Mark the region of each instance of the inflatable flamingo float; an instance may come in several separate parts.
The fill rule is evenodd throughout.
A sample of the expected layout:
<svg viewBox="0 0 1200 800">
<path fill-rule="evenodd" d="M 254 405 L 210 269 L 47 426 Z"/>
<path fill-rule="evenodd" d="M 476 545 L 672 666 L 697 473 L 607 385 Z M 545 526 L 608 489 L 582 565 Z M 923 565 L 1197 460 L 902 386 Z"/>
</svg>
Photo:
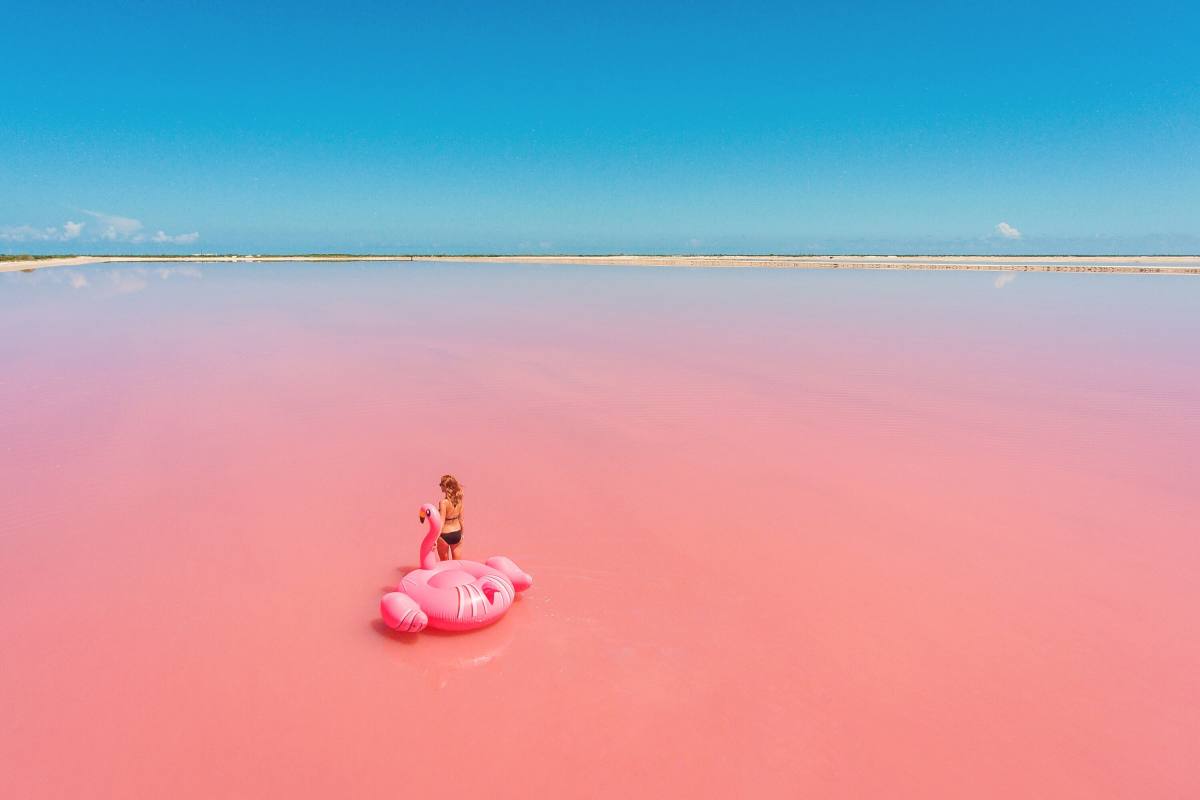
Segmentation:
<svg viewBox="0 0 1200 800">
<path fill-rule="evenodd" d="M 516 593 L 532 586 L 532 578 L 508 558 L 501 556 L 490 557 L 484 564 L 466 560 L 439 561 L 434 546 L 444 524 L 434 505 L 426 504 L 420 507 L 419 520 L 428 524 L 428 530 L 420 546 L 420 568 L 405 574 L 395 592 L 388 593 L 381 599 L 381 614 L 388 627 L 401 632 L 418 632 L 427 627 L 451 631 L 469 630 L 486 626 L 501 618 L 514 601 Z"/>
</svg>

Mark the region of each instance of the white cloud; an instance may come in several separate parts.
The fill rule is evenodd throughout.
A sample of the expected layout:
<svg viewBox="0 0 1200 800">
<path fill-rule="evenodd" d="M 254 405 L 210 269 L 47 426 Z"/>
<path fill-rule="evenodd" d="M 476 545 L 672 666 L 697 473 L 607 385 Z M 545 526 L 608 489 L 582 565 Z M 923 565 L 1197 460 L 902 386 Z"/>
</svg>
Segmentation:
<svg viewBox="0 0 1200 800">
<path fill-rule="evenodd" d="M 1013 282 L 1017 276 L 1017 272 L 1003 272 L 997 276 L 994 282 L 994 288 L 1001 289 Z"/>
<path fill-rule="evenodd" d="M 995 229 L 998 234 L 1005 238 L 1015 240 L 1020 239 L 1022 235 L 1020 231 L 1006 222 L 1002 221 L 995 226 Z"/>
<path fill-rule="evenodd" d="M 152 234 L 143 233 L 144 226 L 141 220 L 97 211 L 87 210 L 83 212 L 96 218 L 101 228 L 98 238 L 109 241 L 121 241 L 135 243 L 153 242 L 159 244 L 190 244 L 196 242 L 200 237 L 198 232 L 170 234 L 160 229 Z"/>
<path fill-rule="evenodd" d="M 31 241 L 67 241 L 78 238 L 85 224 L 68 221 L 60 228 L 52 227 L 36 228 L 30 225 L 10 226 L 0 226 L 0 241 L 20 242 Z"/>
<path fill-rule="evenodd" d="M 150 235 L 143 231 L 144 226 L 141 220 L 84 209 L 84 213 L 94 218 L 96 222 L 90 224 L 68 220 L 60 227 L 35 227 L 30 225 L 0 226 L 0 242 L 65 242 L 80 239 L 86 230 L 92 234 L 87 240 L 93 241 L 100 240 L 114 242 L 173 244 L 192 244 L 200 238 L 199 232 L 170 234 L 160 229 Z"/>
<path fill-rule="evenodd" d="M 10 226 L 0 227 L 0 241 L 30 241 L 45 240 L 47 232 L 52 232 L 54 229 L 49 228 L 45 229 L 36 229 L 28 225 Z"/>
<path fill-rule="evenodd" d="M 158 243 L 166 243 L 187 244 L 192 243 L 198 240 L 199 236 L 198 232 L 173 235 L 166 234 L 163 230 L 158 230 L 149 240 Z"/>
<path fill-rule="evenodd" d="M 133 241 L 143 226 L 142 222 L 136 219 L 89 210 L 84 210 L 85 213 L 95 218 L 101 227 L 99 235 L 101 239 L 112 241 Z"/>
</svg>

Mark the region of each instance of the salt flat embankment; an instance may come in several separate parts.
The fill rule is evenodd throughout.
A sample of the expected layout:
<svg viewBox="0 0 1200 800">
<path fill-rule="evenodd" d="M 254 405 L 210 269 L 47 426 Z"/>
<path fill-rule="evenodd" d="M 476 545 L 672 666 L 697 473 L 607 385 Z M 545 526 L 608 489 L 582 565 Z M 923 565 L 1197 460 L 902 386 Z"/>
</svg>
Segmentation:
<svg viewBox="0 0 1200 800">
<path fill-rule="evenodd" d="M 1200 256 L 868 256 L 684 255 L 616 255 L 594 256 L 562 255 L 455 256 L 451 255 L 315 255 L 197 256 L 78 256 L 29 260 L 0 260 L 0 272 L 118 262 L 267 262 L 290 261 L 332 262 L 341 261 L 389 261 L 570 264 L 621 266 L 716 268 L 1000 271 L 1021 271 L 1138 274 L 1177 274 L 1200 275 Z"/>
</svg>

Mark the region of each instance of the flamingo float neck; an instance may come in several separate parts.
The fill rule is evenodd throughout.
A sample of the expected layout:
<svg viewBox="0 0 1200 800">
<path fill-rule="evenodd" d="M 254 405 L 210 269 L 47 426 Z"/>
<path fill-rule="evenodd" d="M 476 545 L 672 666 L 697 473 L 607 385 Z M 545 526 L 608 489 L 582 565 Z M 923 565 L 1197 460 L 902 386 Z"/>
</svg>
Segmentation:
<svg viewBox="0 0 1200 800">
<path fill-rule="evenodd" d="M 443 523 L 436 510 L 429 506 L 423 508 L 425 519 L 428 524 L 428 531 L 421 543 L 419 553 L 420 565 L 422 569 L 433 569 L 440 562 L 435 547 L 435 542 L 440 534 Z"/>
</svg>

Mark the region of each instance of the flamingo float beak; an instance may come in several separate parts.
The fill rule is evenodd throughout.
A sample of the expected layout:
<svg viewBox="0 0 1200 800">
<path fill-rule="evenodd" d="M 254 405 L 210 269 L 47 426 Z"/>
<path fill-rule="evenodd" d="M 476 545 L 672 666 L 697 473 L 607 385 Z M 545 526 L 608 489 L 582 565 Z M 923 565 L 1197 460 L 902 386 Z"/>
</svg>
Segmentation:
<svg viewBox="0 0 1200 800">
<path fill-rule="evenodd" d="M 419 510 L 419 522 L 422 523 L 426 520 L 426 513 L 423 508 Z"/>
</svg>

